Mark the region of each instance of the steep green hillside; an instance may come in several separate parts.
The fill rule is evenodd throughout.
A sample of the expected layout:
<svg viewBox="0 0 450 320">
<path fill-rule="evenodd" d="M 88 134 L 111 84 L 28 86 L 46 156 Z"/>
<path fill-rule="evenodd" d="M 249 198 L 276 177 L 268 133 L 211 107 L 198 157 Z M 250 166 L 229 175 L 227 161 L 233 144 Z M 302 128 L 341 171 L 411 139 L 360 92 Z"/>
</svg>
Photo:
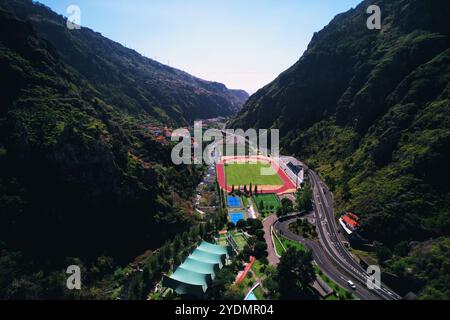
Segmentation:
<svg viewBox="0 0 450 320">
<path fill-rule="evenodd" d="M 114 88 L 113 79 L 123 72 L 119 69 L 110 72 L 101 55 L 84 52 L 81 59 L 102 59 L 95 66 L 104 70 L 105 74 L 97 76 L 67 63 L 67 58 L 35 29 L 37 25 L 44 26 L 44 21 L 31 23 L 0 9 L 0 266 L 0 299 L 27 299 L 72 297 L 72 293 L 64 292 L 65 278 L 64 270 L 72 263 L 83 265 L 83 281 L 86 297 L 99 297 L 102 292 L 96 291 L 89 292 L 89 288 L 107 275 L 111 276 L 117 266 L 127 264 L 137 255 L 148 249 L 158 248 L 165 240 L 186 229 L 194 222 L 191 200 L 193 191 L 199 180 L 199 168 L 183 166 L 175 167 L 170 160 L 171 147 L 154 142 L 142 128 L 142 124 L 157 123 L 165 118 L 152 113 L 157 107 L 143 102 L 147 99 L 142 92 L 134 97 Z M 154 95 L 162 114 L 167 106 L 178 108 L 173 101 L 186 99 L 182 94 L 178 98 L 175 92 L 180 90 L 197 98 L 188 102 L 195 104 L 195 99 L 203 99 L 203 92 L 197 93 L 191 88 L 179 89 L 178 84 L 166 84 L 168 103 Z M 99 40 L 112 45 L 111 51 L 124 50 L 123 60 L 131 64 L 155 64 L 143 58 L 134 62 L 130 52 L 97 36 Z M 79 38 L 72 39 L 79 46 L 89 46 L 89 37 L 96 35 L 90 31 L 85 31 L 86 42 Z M 119 81 L 126 86 L 132 80 L 130 71 Z M 163 70 L 160 77 L 151 77 L 157 82 L 164 82 Z M 185 122 L 186 118 L 171 118 L 173 123 Z M 8 4 L 22 4 L 26 1 L 8 1 Z M 59 25 L 55 23 L 55 29 L 65 33 Z M 108 75 L 111 82 L 101 85 Z M 220 89 L 221 85 L 203 84 Z M 115 52 L 116 59 L 120 59 L 120 52 Z M 174 73 L 172 80 L 180 79 Z M 134 86 L 137 91 L 145 87 Z M 41 14 L 32 18 L 40 20 Z M 213 96 L 212 91 L 204 91 Z"/>
<path fill-rule="evenodd" d="M 101 94 L 105 102 L 132 114 L 145 114 L 161 121 L 165 124 L 181 125 L 192 124 L 193 120 L 233 115 L 240 110 L 248 95 L 236 95 L 234 91 L 228 90 L 223 84 L 205 81 L 192 76 L 182 71 L 164 65 L 142 56 L 136 52 L 120 45 L 87 28 L 69 31 L 66 26 L 66 20 L 43 5 L 37 4 L 33 5 L 31 0 L 0 0 L 0 7 L 7 11 L 14 12 L 20 19 L 28 21 L 32 24 L 38 36 L 50 42 L 62 61 L 82 76 Z"/>
<path fill-rule="evenodd" d="M 356 8 L 338 16 L 323 30 L 316 34 L 303 57 L 273 82 L 252 96 L 231 125 L 235 127 L 280 128 L 284 152 L 294 153 L 317 169 L 335 191 L 337 210 L 350 209 L 361 214 L 364 221 L 362 233 L 369 239 L 381 241 L 393 254 L 384 255 L 382 264 L 406 278 L 420 278 L 423 285 L 428 281 L 427 297 L 432 293 L 450 298 L 450 271 L 448 267 L 450 258 L 443 248 L 450 233 L 450 103 L 450 46 L 448 17 L 450 6 L 449 1 L 393 0 L 365 1 Z M 382 31 L 366 29 L 367 6 L 378 3 L 382 11 Z M 427 240 L 429 267 L 419 275 L 415 273 L 419 243 Z M 403 273 L 393 267 L 400 259 L 404 264 Z M 442 267 L 433 267 L 433 260 L 443 259 Z M 395 250 L 406 245 L 407 250 Z"/>
</svg>

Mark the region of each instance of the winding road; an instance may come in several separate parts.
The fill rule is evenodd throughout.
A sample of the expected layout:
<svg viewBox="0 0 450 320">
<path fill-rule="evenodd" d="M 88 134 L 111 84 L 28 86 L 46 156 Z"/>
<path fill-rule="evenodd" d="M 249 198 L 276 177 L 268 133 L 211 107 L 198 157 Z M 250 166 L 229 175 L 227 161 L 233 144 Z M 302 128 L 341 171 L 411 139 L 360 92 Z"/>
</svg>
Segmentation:
<svg viewBox="0 0 450 320">
<path fill-rule="evenodd" d="M 334 214 L 333 202 L 334 200 L 331 192 L 314 171 L 309 170 L 309 178 L 313 192 L 313 204 L 316 223 L 316 227 L 320 241 L 318 242 L 303 238 L 295 234 L 289 230 L 289 225 L 297 219 L 297 216 L 293 216 L 282 222 L 277 220 L 274 224 L 275 230 L 281 235 L 291 240 L 300 242 L 312 251 L 314 256 L 315 261 L 321 270 L 332 280 L 343 287 L 348 288 L 347 282 L 350 280 L 358 285 L 354 293 L 359 299 L 368 300 L 376 300 L 380 299 L 389 300 L 398 300 L 402 298 L 382 284 L 379 289 L 370 290 L 367 286 L 367 281 L 369 277 L 365 270 L 359 265 L 351 255 L 340 239 L 337 225 Z"/>
<path fill-rule="evenodd" d="M 320 242 L 330 259 L 340 268 L 350 275 L 352 280 L 356 283 L 365 288 L 369 277 L 365 270 L 359 265 L 351 255 L 340 239 L 337 225 L 334 214 L 333 197 L 332 193 L 329 189 L 320 179 L 314 171 L 309 170 L 309 177 L 313 189 L 314 205 L 314 210 L 316 218 L 316 223 L 319 235 Z M 381 284 L 379 289 L 371 290 L 370 292 L 385 300 L 398 300 L 402 298 L 386 286 Z"/>
<path fill-rule="evenodd" d="M 278 219 L 276 215 L 272 215 L 267 218 L 263 221 L 264 230 L 265 234 L 264 235 L 268 248 L 268 257 L 269 265 L 273 266 L 277 266 L 280 262 L 280 258 L 277 256 L 273 241 L 272 240 L 272 227 L 276 223 Z"/>
<path fill-rule="evenodd" d="M 319 242 L 308 239 L 306 239 L 296 234 L 289 230 L 289 225 L 295 221 L 298 217 L 292 217 L 292 218 L 282 222 L 278 221 L 274 224 L 274 228 L 281 236 L 293 241 L 299 242 L 313 252 L 314 260 L 323 273 L 336 283 L 345 289 L 349 290 L 347 281 L 353 278 L 338 267 L 329 259 Z M 352 292 L 356 297 L 362 300 L 378 300 L 379 298 L 363 286 L 358 286 L 356 290 Z"/>
<path fill-rule="evenodd" d="M 272 220 L 267 220 L 264 225 L 266 233 L 270 235 L 270 227 L 273 223 L 274 228 L 283 236 L 295 241 L 301 242 L 313 252 L 314 258 L 320 269 L 330 278 L 335 282 L 345 288 L 349 287 L 347 283 L 350 280 L 358 285 L 354 293 L 359 299 L 368 300 L 399 300 L 402 298 L 386 286 L 381 284 L 379 289 L 370 290 L 367 286 L 369 276 L 366 272 L 351 255 L 340 239 L 334 213 L 334 201 L 332 193 L 313 170 L 308 169 L 308 174 L 313 192 L 313 205 L 316 222 L 316 226 L 319 238 L 319 242 L 317 242 L 300 237 L 289 230 L 288 225 L 294 221 L 279 222 L 276 217 Z M 275 250 L 267 239 L 269 249 L 269 254 Z M 277 262 L 273 256 L 272 264 Z M 307 166 L 303 164 L 303 168 L 307 169 Z"/>
</svg>

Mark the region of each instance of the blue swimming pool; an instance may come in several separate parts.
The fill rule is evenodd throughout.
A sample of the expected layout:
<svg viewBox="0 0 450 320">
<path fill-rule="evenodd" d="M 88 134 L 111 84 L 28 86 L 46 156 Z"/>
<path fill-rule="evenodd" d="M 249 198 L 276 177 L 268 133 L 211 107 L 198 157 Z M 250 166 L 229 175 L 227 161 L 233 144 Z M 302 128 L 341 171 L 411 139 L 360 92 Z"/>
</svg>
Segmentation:
<svg viewBox="0 0 450 320">
<path fill-rule="evenodd" d="M 245 216 L 244 213 L 240 212 L 236 212 L 238 213 L 230 213 L 230 221 L 236 225 L 237 225 L 238 222 L 242 220 L 245 220 Z"/>
<path fill-rule="evenodd" d="M 246 298 L 245 299 L 245 300 L 250 301 L 254 301 L 258 300 L 254 293 L 252 292 L 249 294 L 248 294 Z"/>
<path fill-rule="evenodd" d="M 232 208 L 239 208 L 241 205 L 239 197 L 229 196 L 228 199 L 228 206 Z"/>
<path fill-rule="evenodd" d="M 259 281 L 255 286 L 254 285 L 244 299 L 245 300 L 251 301 L 255 301 L 258 300 L 258 299 L 254 293 L 254 292 L 261 284 Z"/>
</svg>

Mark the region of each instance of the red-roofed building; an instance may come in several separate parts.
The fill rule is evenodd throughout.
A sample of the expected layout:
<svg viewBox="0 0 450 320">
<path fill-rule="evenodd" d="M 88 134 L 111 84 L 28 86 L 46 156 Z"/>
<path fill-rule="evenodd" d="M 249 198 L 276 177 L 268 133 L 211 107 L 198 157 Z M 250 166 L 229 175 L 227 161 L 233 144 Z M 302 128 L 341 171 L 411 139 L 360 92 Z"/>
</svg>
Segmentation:
<svg viewBox="0 0 450 320">
<path fill-rule="evenodd" d="M 347 235 L 351 235 L 353 232 L 358 230 L 360 226 L 359 217 L 352 213 L 344 212 L 343 213 L 343 214 L 339 220 L 339 222 L 342 228 L 346 233 Z"/>
<path fill-rule="evenodd" d="M 346 226 L 353 228 L 351 229 L 356 229 L 360 226 L 358 222 L 354 220 L 348 215 L 344 215 L 343 217 L 343 221 L 348 225 Z"/>
<path fill-rule="evenodd" d="M 352 219 L 358 222 L 360 221 L 360 219 L 357 215 L 353 214 L 355 213 L 347 212 L 347 215 Z"/>
</svg>

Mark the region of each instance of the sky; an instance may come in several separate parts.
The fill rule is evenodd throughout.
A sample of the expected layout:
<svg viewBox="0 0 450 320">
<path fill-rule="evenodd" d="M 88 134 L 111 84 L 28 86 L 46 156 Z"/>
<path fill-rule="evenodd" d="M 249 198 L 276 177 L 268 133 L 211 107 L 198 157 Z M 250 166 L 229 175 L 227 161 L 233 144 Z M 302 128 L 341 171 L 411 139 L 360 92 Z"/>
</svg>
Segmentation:
<svg viewBox="0 0 450 320">
<path fill-rule="evenodd" d="M 252 94 L 269 83 L 298 60 L 306 49 L 314 33 L 319 31 L 331 21 L 334 16 L 355 7 L 362 0 L 175 0 L 38 0 L 60 14 L 68 16 L 67 9 L 70 5 L 78 5 L 81 11 L 81 24 L 150 58 L 179 69 L 206 80 L 221 82 L 231 89 L 243 89 Z"/>
</svg>

